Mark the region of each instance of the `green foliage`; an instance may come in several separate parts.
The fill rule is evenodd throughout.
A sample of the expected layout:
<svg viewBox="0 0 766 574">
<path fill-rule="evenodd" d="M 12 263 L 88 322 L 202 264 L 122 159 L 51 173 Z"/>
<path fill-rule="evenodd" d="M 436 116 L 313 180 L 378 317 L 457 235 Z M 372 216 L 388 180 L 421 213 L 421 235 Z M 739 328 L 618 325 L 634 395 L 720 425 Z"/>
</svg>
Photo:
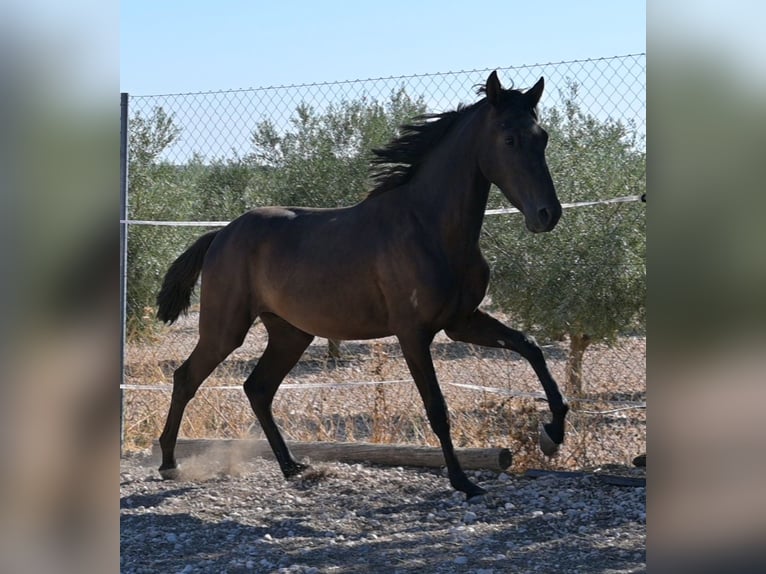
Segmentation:
<svg viewBox="0 0 766 574">
<path fill-rule="evenodd" d="M 392 93 L 387 102 L 383 103 L 364 97 L 330 106 L 322 113 L 305 104 L 298 105 L 289 130 L 281 135 L 271 121 L 259 123 L 252 135 L 253 150 L 249 161 L 264 168 L 259 183 L 270 204 L 331 207 L 352 204 L 362 199 L 369 188 L 369 153 L 371 149 L 382 146 L 395 136 L 398 126 L 425 112 L 425 104 L 422 98 L 412 99 L 404 89 Z"/>
<path fill-rule="evenodd" d="M 187 190 L 194 176 L 193 170 L 183 170 L 161 159 L 162 154 L 176 142 L 181 134 L 180 130 L 162 108 L 156 108 L 148 118 L 138 114 L 129 120 L 129 157 L 128 218 L 134 220 L 168 220 L 181 219 L 192 214 L 193 202 Z M 186 243 L 184 236 L 190 236 L 190 230 L 185 229 L 175 230 L 161 227 L 133 225 L 128 230 L 127 309 L 130 337 L 146 333 L 153 313 L 151 309 L 163 275 L 178 248 Z"/>
<path fill-rule="evenodd" d="M 206 220 L 217 221 L 227 221 L 235 218 L 260 203 L 257 199 L 253 188 L 256 178 L 256 171 L 247 161 L 235 157 L 227 160 L 216 160 L 206 166 L 201 164 L 199 160 L 195 161 L 198 171 L 191 190 L 195 203 L 196 218 L 203 213 Z"/>
</svg>

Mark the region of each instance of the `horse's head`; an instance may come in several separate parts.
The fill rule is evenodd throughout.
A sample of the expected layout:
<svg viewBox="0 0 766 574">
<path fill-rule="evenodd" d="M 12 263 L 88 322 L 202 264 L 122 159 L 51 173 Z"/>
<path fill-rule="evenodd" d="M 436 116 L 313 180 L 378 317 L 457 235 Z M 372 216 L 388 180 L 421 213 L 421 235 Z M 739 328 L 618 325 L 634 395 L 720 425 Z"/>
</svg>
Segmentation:
<svg viewBox="0 0 766 574">
<path fill-rule="evenodd" d="M 537 105 L 542 95 L 544 82 L 542 78 L 527 92 L 503 89 L 495 71 L 488 78 L 484 89 L 488 105 L 484 106 L 482 142 L 479 149 L 479 166 L 483 174 L 488 180 L 497 185 L 510 202 L 523 213 L 527 228 L 534 233 L 553 230 L 561 215 L 562 209 L 545 158 L 548 135 L 538 122 Z"/>
</svg>

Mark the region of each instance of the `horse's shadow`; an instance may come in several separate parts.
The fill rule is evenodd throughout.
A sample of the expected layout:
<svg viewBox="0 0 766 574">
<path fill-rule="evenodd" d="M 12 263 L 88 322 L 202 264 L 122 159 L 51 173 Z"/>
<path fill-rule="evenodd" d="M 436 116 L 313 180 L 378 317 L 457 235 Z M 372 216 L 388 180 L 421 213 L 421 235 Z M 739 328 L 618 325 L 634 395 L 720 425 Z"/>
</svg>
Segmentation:
<svg viewBox="0 0 766 574">
<path fill-rule="evenodd" d="M 151 494 L 137 494 L 120 498 L 120 509 L 128 509 L 141 507 L 148 508 L 153 508 L 158 506 L 168 499 L 186 494 L 195 489 L 192 487 L 183 487 L 175 489 Z"/>
</svg>

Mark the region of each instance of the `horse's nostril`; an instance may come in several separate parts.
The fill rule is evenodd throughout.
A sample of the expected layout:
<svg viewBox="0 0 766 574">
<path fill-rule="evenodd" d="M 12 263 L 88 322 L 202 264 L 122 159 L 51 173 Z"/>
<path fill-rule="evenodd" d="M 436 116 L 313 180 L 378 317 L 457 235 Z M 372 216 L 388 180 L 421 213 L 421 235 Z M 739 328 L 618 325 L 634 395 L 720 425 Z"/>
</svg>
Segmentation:
<svg viewBox="0 0 766 574">
<path fill-rule="evenodd" d="M 555 205 L 551 206 L 549 206 L 538 209 L 538 224 L 546 230 L 552 230 L 557 223 L 561 215 L 561 208 Z"/>
</svg>

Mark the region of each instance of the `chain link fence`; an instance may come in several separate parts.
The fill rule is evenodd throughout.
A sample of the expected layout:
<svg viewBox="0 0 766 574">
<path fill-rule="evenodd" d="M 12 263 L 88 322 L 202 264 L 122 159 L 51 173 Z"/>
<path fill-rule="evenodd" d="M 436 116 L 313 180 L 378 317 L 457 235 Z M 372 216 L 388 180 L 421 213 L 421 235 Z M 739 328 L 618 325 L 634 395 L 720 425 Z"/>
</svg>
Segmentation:
<svg viewBox="0 0 766 574">
<path fill-rule="evenodd" d="M 567 446 L 555 461 L 541 460 L 534 445 L 538 422 L 546 409 L 538 381 L 526 362 L 513 353 L 453 343 L 440 334 L 432 346 L 435 363 L 450 410 L 454 439 L 459 446 L 510 446 L 519 465 L 568 468 L 627 462 L 645 449 L 645 204 L 638 199 L 645 196 L 645 54 L 504 68 L 497 70 L 505 87 L 529 88 L 542 75 L 547 82 L 542 104 L 542 122 L 551 134 L 548 159 L 565 212 L 555 233 L 532 237 L 499 192 L 491 195 L 482 241 L 493 269 L 492 286 L 485 307 L 510 325 L 527 330 L 542 344 L 554 376 L 574 399 Z M 484 83 L 491 69 L 190 94 L 125 96 L 127 190 L 122 224 L 125 256 L 123 375 L 124 449 L 144 449 L 160 434 L 169 402 L 172 374 L 196 344 L 196 309 L 170 328 L 154 319 L 154 298 L 168 265 L 196 236 L 257 206 L 275 204 L 333 206 L 356 202 L 367 193 L 368 149 L 385 144 L 396 132 L 396 126 L 421 113 L 446 111 L 476 101 L 475 87 Z M 436 444 L 395 339 L 330 344 L 317 339 L 283 384 L 274 403 L 275 417 L 292 440 L 334 440 Z M 259 435 L 260 429 L 240 387 L 265 347 L 266 333 L 257 322 L 244 344 L 212 374 L 186 410 L 181 437 L 239 437 Z"/>
</svg>

